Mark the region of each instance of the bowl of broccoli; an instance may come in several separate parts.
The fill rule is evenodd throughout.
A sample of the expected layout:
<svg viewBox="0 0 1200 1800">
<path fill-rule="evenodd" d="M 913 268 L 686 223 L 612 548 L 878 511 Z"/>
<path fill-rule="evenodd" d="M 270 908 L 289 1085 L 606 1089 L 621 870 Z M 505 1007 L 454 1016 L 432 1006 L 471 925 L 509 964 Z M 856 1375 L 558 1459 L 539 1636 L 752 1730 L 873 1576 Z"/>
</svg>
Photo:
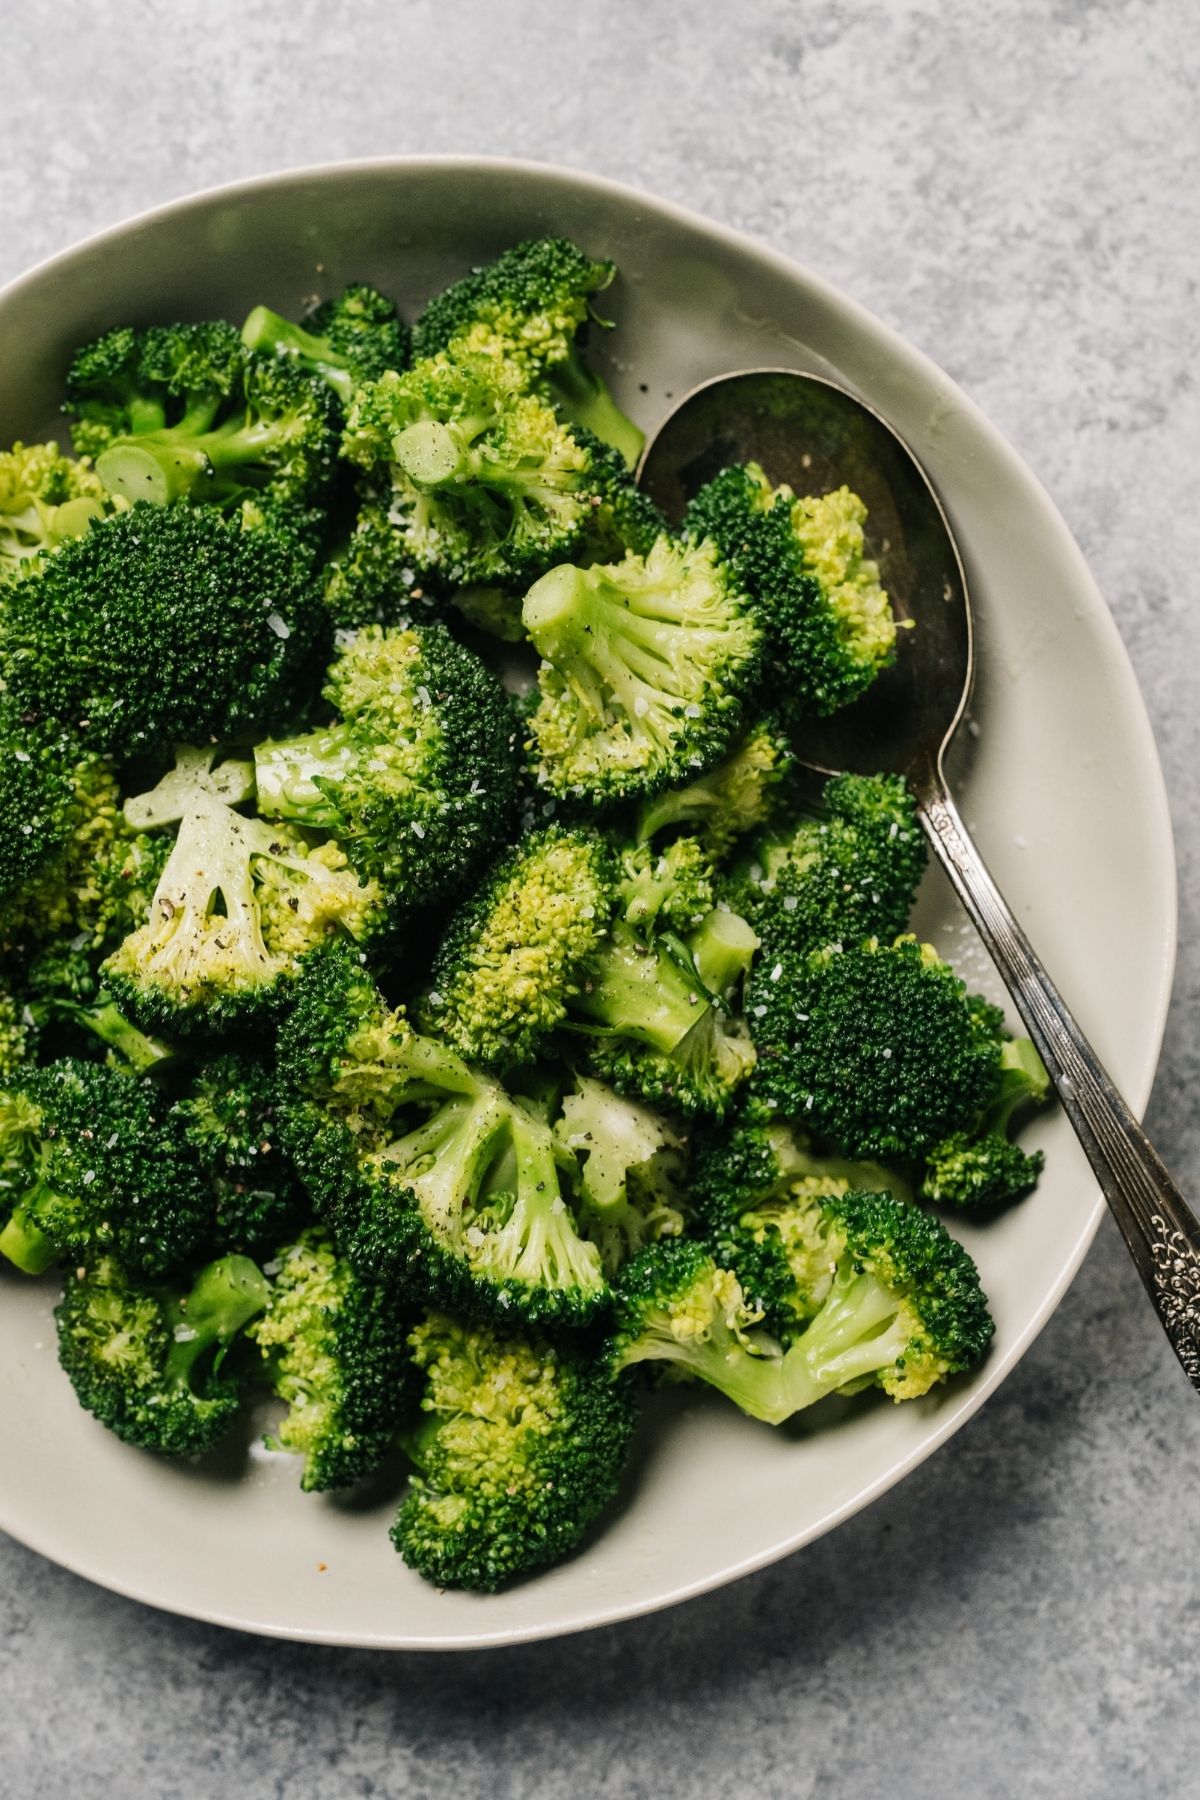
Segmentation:
<svg viewBox="0 0 1200 1800">
<path fill-rule="evenodd" d="M 1059 517 L 1013 452 L 940 371 L 854 304 L 767 248 L 631 190 L 562 170 L 483 159 L 411 159 L 292 172 L 181 201 L 61 255 L 0 293 L 0 786 L 8 785 L 0 861 L 0 1526 L 99 1582 L 166 1608 L 268 1634 L 397 1648 L 470 1647 L 570 1632 L 674 1603 L 792 1551 L 865 1505 L 945 1441 L 1003 1380 L 1065 1292 L 1100 1217 L 1090 1175 L 945 888 L 930 878 L 912 799 L 895 777 L 812 778 L 793 749 L 799 726 L 852 708 L 901 658 L 918 597 L 890 590 L 888 523 L 867 491 L 796 492 L 772 469 L 710 457 L 682 520 L 664 519 L 635 483 L 641 443 L 679 395 L 711 376 L 759 364 L 832 371 L 895 420 L 938 482 L 973 570 L 981 675 L 960 783 L 986 849 L 1126 1092 L 1144 1102 L 1161 1040 L 1174 944 L 1171 835 L 1144 708 L 1107 614 Z"/>
</svg>

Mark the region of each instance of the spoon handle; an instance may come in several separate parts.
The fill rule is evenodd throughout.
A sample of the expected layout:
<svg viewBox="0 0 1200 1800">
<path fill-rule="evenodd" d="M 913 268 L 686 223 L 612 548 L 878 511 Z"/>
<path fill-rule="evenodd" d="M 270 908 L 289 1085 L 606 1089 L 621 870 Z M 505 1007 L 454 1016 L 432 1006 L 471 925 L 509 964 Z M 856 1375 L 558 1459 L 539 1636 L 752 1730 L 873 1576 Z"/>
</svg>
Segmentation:
<svg viewBox="0 0 1200 1800">
<path fill-rule="evenodd" d="M 1200 1223 L 1078 1026 L 1002 896 L 977 851 L 947 789 L 940 782 L 920 798 L 922 822 L 934 848 L 1014 1000 L 1039 1051 L 1113 1213 L 1177 1357 L 1193 1387 L 1200 1391 Z"/>
</svg>

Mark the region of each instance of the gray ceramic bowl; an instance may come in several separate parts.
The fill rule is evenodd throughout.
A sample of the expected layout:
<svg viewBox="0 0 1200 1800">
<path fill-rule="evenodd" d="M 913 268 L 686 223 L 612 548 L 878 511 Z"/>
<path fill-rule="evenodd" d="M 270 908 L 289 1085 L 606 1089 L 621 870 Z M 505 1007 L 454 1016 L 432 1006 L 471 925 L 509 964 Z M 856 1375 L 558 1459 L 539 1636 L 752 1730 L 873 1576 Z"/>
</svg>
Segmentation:
<svg viewBox="0 0 1200 1800">
<path fill-rule="evenodd" d="M 351 279 L 371 279 L 398 296 L 407 314 L 469 266 L 532 234 L 566 233 L 621 267 L 608 302 L 618 327 L 599 346 L 620 402 L 649 428 L 697 381 L 761 363 L 832 372 L 890 418 L 925 462 L 959 535 L 978 613 L 980 684 L 957 778 L 964 809 L 992 866 L 1088 1033 L 1135 1105 L 1148 1096 L 1168 1000 L 1175 934 L 1173 854 L 1161 777 L 1145 712 L 1115 628 L 1059 515 L 1017 456 L 949 379 L 877 320 L 803 269 L 759 244 L 637 192 L 570 172 L 498 161 L 418 159 L 290 172 L 186 200 L 112 230 L 42 266 L 0 295 L 0 441 L 53 432 L 70 348 L 112 323 L 243 315 L 258 300 L 289 314 Z M 51 1283 L 0 1276 L 0 1525 L 38 1550 L 98 1582 L 165 1608 L 258 1631 L 319 1641 L 412 1648 L 468 1647 L 564 1633 L 661 1607 L 765 1564 L 838 1524 L 931 1454 L 998 1385 L 1054 1309 L 1093 1235 L 1101 1208 L 1093 1181 L 1063 1119 L 1050 1116 L 1037 1134 L 1049 1161 L 1037 1195 L 992 1227 L 962 1231 L 980 1264 L 998 1323 L 995 1350 L 979 1375 L 903 1408 L 859 1401 L 836 1420 L 796 1433 L 757 1426 L 704 1394 L 679 1395 L 656 1409 L 616 1518 L 570 1563 L 497 1598 L 438 1593 L 404 1570 L 385 1537 L 394 1495 L 343 1504 L 299 1495 L 294 1462 L 248 1443 L 202 1467 L 167 1466 L 122 1447 L 79 1411 L 54 1361 Z M 919 923 L 977 985 L 990 972 L 940 882 L 931 881 Z"/>
</svg>

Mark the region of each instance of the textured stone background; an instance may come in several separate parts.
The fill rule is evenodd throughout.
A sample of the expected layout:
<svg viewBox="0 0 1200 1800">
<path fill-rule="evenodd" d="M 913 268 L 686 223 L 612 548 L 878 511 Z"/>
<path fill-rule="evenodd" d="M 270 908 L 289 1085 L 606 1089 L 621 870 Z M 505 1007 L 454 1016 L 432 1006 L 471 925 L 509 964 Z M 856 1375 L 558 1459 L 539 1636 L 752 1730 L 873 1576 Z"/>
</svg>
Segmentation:
<svg viewBox="0 0 1200 1800">
<path fill-rule="evenodd" d="M 338 9 L 318 0 L 46 6 L 7 0 L 2 35 L 0 278 L 137 209 L 212 183 L 291 164 L 388 152 L 485 151 L 556 160 L 633 182 L 760 234 L 825 273 L 939 359 L 1027 455 L 1072 524 L 1115 611 L 1154 717 L 1175 813 L 1183 898 L 1179 981 L 1149 1125 L 1180 1176 L 1200 1190 L 1197 859 L 1198 451 L 1200 57 L 1191 0 L 960 0 L 960 4 L 694 0 L 686 8 L 623 0 L 585 7 L 540 0 L 365 0 Z M 8 1542 L 0 1552 L 0 1798 L 50 1800 L 106 1792 L 121 1800 L 331 1800 L 340 1796 L 600 1797 L 848 1794 L 859 1800 L 1109 1800 L 1193 1795 L 1200 1748 L 1196 1566 L 1200 1417 L 1144 1302 L 1114 1229 L 1107 1226 L 1057 1317 L 996 1400 L 928 1466 L 844 1529 L 783 1565 L 673 1613 L 574 1641 L 454 1660 L 391 1657 L 265 1643 L 155 1614 L 92 1588 Z"/>
</svg>

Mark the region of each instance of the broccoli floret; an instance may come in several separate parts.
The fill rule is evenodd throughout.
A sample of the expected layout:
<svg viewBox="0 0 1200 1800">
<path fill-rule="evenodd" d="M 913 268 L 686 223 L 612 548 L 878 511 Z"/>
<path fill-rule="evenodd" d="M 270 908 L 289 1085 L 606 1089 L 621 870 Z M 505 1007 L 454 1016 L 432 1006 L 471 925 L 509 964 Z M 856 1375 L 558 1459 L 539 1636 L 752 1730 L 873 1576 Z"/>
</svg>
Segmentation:
<svg viewBox="0 0 1200 1800">
<path fill-rule="evenodd" d="M 929 1150 L 921 1186 L 922 1195 L 934 1202 L 974 1210 L 993 1210 L 1024 1195 L 1035 1187 L 1045 1161 L 1042 1151 L 1026 1153 L 1008 1137 L 1016 1115 L 1027 1108 L 1043 1104 L 1049 1095 L 1049 1077 L 1031 1040 L 1006 1038 L 1001 1047 L 999 1076 L 994 1093 L 970 1131 L 956 1132 Z"/>
<path fill-rule="evenodd" d="M 77 351 L 68 372 L 65 411 L 71 419 L 73 444 L 80 455 L 98 456 L 116 439 L 181 425 L 196 432 L 210 429 L 223 405 L 240 390 L 245 358 L 236 330 L 222 321 L 143 328 L 119 327 Z"/>
<path fill-rule="evenodd" d="M 951 1132 L 969 1128 L 995 1089 L 1000 1070 L 1004 1023 L 997 1010 L 968 996 L 963 983 L 931 947 L 906 936 L 887 946 L 869 939 L 859 948 L 833 946 L 807 957 L 788 952 L 761 959 L 751 981 L 747 1009 L 759 1052 L 755 1083 L 759 1095 L 828 1140 L 843 1156 L 916 1162 Z"/>
<path fill-rule="evenodd" d="M 742 594 L 711 544 L 676 543 L 664 536 L 644 558 L 631 554 L 616 565 L 582 568 L 563 563 L 532 586 L 523 605 L 524 626 L 544 661 L 539 673 L 540 702 L 530 718 L 530 750 L 536 779 L 554 794 L 577 797 L 599 805 L 686 782 L 721 760 L 741 727 L 746 697 L 759 676 L 761 641 Z"/>
<path fill-rule="evenodd" d="M 365 499 L 348 534 L 335 545 L 325 568 L 324 601 L 333 623 L 341 629 L 355 630 L 367 625 L 404 623 L 429 600 L 408 545 L 390 517 L 388 503 L 371 496 Z"/>
<path fill-rule="evenodd" d="M 55 1311 L 60 1361 L 82 1406 L 122 1440 L 169 1456 L 194 1456 L 210 1449 L 228 1432 L 240 1409 L 241 1385 L 226 1358 L 236 1338 L 267 1302 L 268 1286 L 255 1264 L 242 1256 L 227 1256 L 204 1267 L 188 1289 L 151 1287 L 132 1277 L 115 1257 L 100 1255 L 91 1266 L 69 1271 L 62 1300 Z"/>
<path fill-rule="evenodd" d="M 519 369 L 525 382 L 537 387 L 571 421 L 615 448 L 630 467 L 637 463 L 645 436 L 620 410 L 603 381 L 581 358 L 582 340 L 590 323 L 603 323 L 593 311 L 591 298 L 609 286 L 616 272 L 613 262 L 593 260 L 567 239 L 549 238 L 523 242 L 449 288 L 429 303 L 413 330 L 416 355 L 428 357 L 442 351 L 499 358 Z"/>
<path fill-rule="evenodd" d="M 289 1407 L 271 1445 L 304 1457 L 300 1486 L 306 1492 L 345 1488 L 375 1471 L 386 1457 L 400 1428 L 416 1408 L 420 1383 L 405 1340 L 412 1321 L 382 1284 L 362 1281 L 337 1253 L 327 1233 L 314 1226 L 279 1251 L 270 1268 L 277 1264 L 266 1309 L 248 1329 L 265 1356 L 273 1391 Z"/>
<path fill-rule="evenodd" d="M 0 974 L 0 1084 L 8 1084 L 34 1055 L 38 1037 L 37 1022 L 22 995 L 8 979 Z M 0 1219 L 6 1218 L 3 1190 L 0 1186 Z"/>
<path fill-rule="evenodd" d="M 21 1073 L 6 1091 L 0 1125 L 0 1180 L 13 1203 L 8 1221 L 0 1235 L 0 1254 L 29 1274 L 40 1273 L 62 1255 L 78 1261 L 113 1252 L 130 1273 L 154 1279 L 183 1263 L 203 1241 L 211 1220 L 211 1197 L 183 1141 L 179 1122 L 150 1084 L 99 1064 L 67 1059 Z"/>
<path fill-rule="evenodd" d="M 327 675 L 324 692 L 340 719 L 303 736 L 260 745 L 255 752 L 258 811 L 308 828 L 330 831 L 362 878 L 377 880 L 389 895 L 411 905 L 435 902 L 451 892 L 504 835 L 517 805 L 516 725 L 508 699 L 495 676 L 440 625 L 404 630 L 367 627 L 342 645 Z"/>
<path fill-rule="evenodd" d="M 617 1315 L 609 1362 L 615 1374 L 640 1361 L 664 1361 L 720 1390 L 750 1415 L 776 1425 L 833 1392 L 851 1393 L 878 1386 L 896 1402 L 919 1397 L 949 1376 L 978 1364 L 995 1330 L 973 1261 L 936 1219 L 885 1194 L 853 1193 L 811 1202 L 809 1263 L 816 1279 L 812 1320 L 785 1351 L 759 1326 L 763 1309 L 748 1298 L 734 1269 L 722 1267 L 701 1243 L 658 1244 L 642 1252 L 623 1273 L 617 1291 Z"/>
<path fill-rule="evenodd" d="M 218 1250 L 265 1254 L 286 1241 L 298 1229 L 307 1209 L 306 1197 L 279 1140 L 282 1093 L 276 1072 L 265 1059 L 234 1050 L 205 1061 L 177 1110 L 189 1143 L 215 1194 L 215 1220 L 209 1242 Z"/>
<path fill-rule="evenodd" d="M 297 982 L 296 1005 L 279 1033 L 279 1067 L 307 1102 L 288 1110 L 286 1144 L 321 1216 L 356 1270 L 367 1278 L 390 1279 L 440 1302 L 515 1318 L 585 1323 L 608 1297 L 596 1248 L 578 1237 L 548 1125 L 499 1084 L 471 1069 L 446 1045 L 415 1032 L 401 1010 L 389 1010 L 345 948 L 325 952 Z"/>
<path fill-rule="evenodd" d="M 539 1335 L 521 1335 L 431 1312 L 410 1336 L 413 1356 L 427 1383 L 421 1406 L 428 1417 L 406 1440 L 416 1470 L 391 1535 L 405 1562 L 438 1587 L 458 1586 L 488 1592 L 567 1556 L 615 1495 L 636 1421 L 636 1401 L 627 1383 L 612 1383 L 598 1362 Z"/>
<path fill-rule="evenodd" d="M 658 852 L 646 842 L 620 849 L 620 872 L 619 909 L 622 917 L 632 926 L 643 929 L 661 925 L 684 934 L 700 926 L 712 909 L 716 898 L 712 863 L 699 839 L 681 836 Z"/>
<path fill-rule="evenodd" d="M 410 352 L 409 333 L 399 318 L 394 303 L 368 284 L 352 284 L 336 297 L 315 308 L 304 325 L 295 324 L 264 306 L 255 307 L 242 326 L 241 340 L 250 352 L 288 357 L 308 375 L 319 378 L 331 388 L 343 410 L 348 408 L 356 386 L 390 371 L 406 368 Z"/>
<path fill-rule="evenodd" d="M 27 564 L 5 588 L 5 620 L 0 669 L 14 706 L 23 717 L 56 720 L 90 749 L 122 758 L 176 741 L 199 742 L 273 724 L 291 708 L 326 622 L 310 543 L 266 520 L 257 510 L 228 521 L 213 509 L 138 506 L 94 525 L 85 537 L 68 541 L 51 557 Z"/>
<path fill-rule="evenodd" d="M 11 450 L 0 452 L 0 579 L 33 557 L 56 549 L 62 542 L 86 534 L 92 522 L 109 512 L 109 499 L 102 484 L 88 461 L 73 461 L 60 454 L 57 442 L 33 445 L 15 444 Z"/>
<path fill-rule="evenodd" d="M 221 323 L 114 332 L 76 357 L 69 380 L 68 408 L 78 420 L 73 434 L 78 449 L 96 455 L 96 472 L 109 492 L 130 502 L 147 501 L 159 506 L 180 498 L 223 504 L 257 493 L 288 504 L 305 505 L 320 497 L 331 481 L 336 460 L 335 399 L 327 384 L 288 359 L 247 355 L 234 328 Z"/>
<path fill-rule="evenodd" d="M 698 494 L 689 507 L 684 525 L 694 536 L 713 538 L 752 600 L 767 640 L 769 663 L 789 718 L 828 714 L 856 699 L 894 659 L 897 627 L 875 563 L 863 558 L 864 503 L 846 487 L 818 498 L 797 498 L 788 486 L 773 489 L 758 465 L 728 468 Z"/>
<path fill-rule="evenodd" d="M 771 951 L 812 952 L 837 941 L 852 946 L 871 936 L 890 941 L 905 930 L 917 887 L 927 862 L 926 838 L 918 822 L 914 800 L 902 777 L 842 775 L 826 782 L 819 816 L 803 819 L 790 830 L 772 832 L 756 840 L 727 883 L 728 896 L 759 933 Z"/>
<path fill-rule="evenodd" d="M 455 584 L 525 582 L 570 554 L 600 496 L 590 453 L 537 397 L 525 391 L 508 365 L 475 356 L 458 363 L 442 356 L 420 362 L 404 375 L 389 374 L 357 391 L 343 442 L 348 459 L 391 482 L 388 515 L 414 569 Z"/>
<path fill-rule="evenodd" d="M 686 1224 L 683 1142 L 663 1118 L 587 1076 L 578 1076 L 575 1091 L 565 1097 L 554 1130 L 559 1141 L 582 1161 L 578 1208 L 580 1231 L 598 1246 L 606 1275 L 612 1280 L 621 1266 L 647 1244 L 682 1234 Z"/>
<path fill-rule="evenodd" d="M 645 802 L 637 815 L 636 836 L 640 842 L 649 842 L 665 831 L 678 826 L 698 836 L 713 863 L 721 863 L 739 837 L 764 825 L 775 809 L 795 760 L 786 736 L 772 720 L 757 724 L 723 761 L 686 786 L 664 792 Z"/>
</svg>

